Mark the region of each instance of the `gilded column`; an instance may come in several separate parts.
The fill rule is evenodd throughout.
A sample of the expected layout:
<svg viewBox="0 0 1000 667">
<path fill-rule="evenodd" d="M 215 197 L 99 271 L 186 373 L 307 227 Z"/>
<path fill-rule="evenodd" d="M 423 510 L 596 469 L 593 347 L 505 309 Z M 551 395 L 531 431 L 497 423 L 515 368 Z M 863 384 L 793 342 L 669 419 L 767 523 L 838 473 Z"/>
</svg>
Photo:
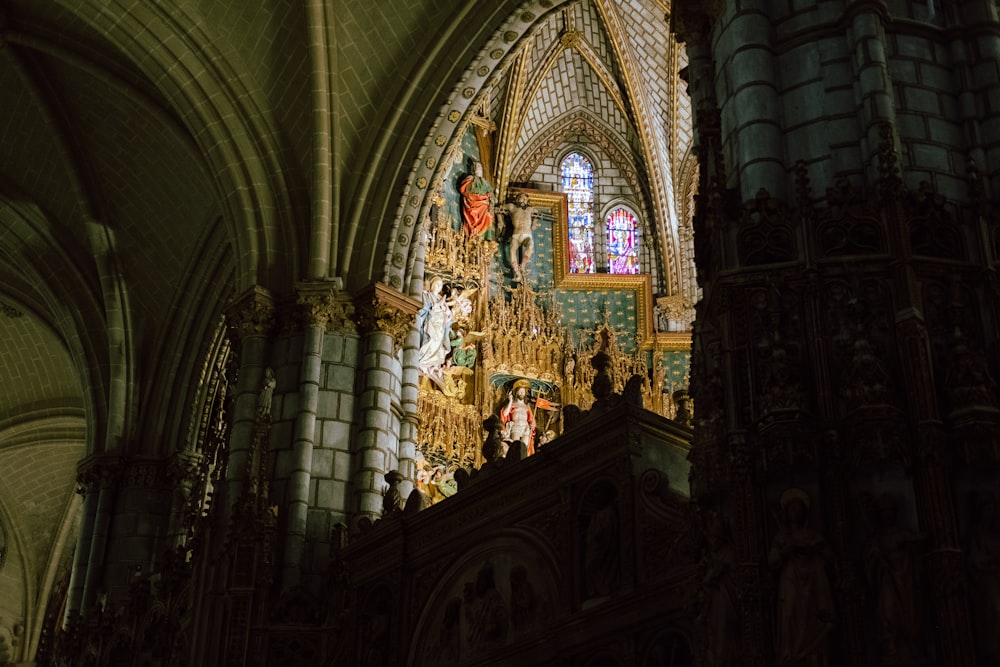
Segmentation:
<svg viewBox="0 0 1000 667">
<path fill-rule="evenodd" d="M 401 352 L 404 342 L 413 329 L 414 316 L 420 305 L 416 300 L 379 283 L 373 283 L 355 298 L 355 319 L 362 337 L 358 415 L 358 430 L 352 450 L 353 465 L 351 506 L 356 520 L 377 518 L 381 515 L 383 475 L 390 470 L 397 468 L 413 471 L 413 451 L 400 451 L 401 420 L 404 414 L 401 398 L 403 394 Z"/>
</svg>

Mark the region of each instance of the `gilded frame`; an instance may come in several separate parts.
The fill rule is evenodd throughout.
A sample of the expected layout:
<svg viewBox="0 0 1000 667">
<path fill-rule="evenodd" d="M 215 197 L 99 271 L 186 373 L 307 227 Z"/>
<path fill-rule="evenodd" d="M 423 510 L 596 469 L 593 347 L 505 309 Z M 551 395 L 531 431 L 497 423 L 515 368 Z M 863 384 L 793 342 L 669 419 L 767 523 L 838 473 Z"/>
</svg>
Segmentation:
<svg viewBox="0 0 1000 667">
<path fill-rule="evenodd" d="M 529 197 L 529 205 L 550 210 L 553 218 L 552 233 L 553 271 L 554 287 L 558 289 L 575 290 L 610 290 L 631 291 L 635 294 L 637 320 L 640 328 L 636 333 L 640 349 L 671 350 L 691 350 L 691 335 L 687 332 L 655 332 L 653 323 L 651 275 L 647 273 L 624 275 L 600 274 L 573 274 L 568 271 L 569 264 L 567 231 L 568 201 L 564 193 L 516 187 L 508 189 L 511 199 L 521 192 Z"/>
</svg>

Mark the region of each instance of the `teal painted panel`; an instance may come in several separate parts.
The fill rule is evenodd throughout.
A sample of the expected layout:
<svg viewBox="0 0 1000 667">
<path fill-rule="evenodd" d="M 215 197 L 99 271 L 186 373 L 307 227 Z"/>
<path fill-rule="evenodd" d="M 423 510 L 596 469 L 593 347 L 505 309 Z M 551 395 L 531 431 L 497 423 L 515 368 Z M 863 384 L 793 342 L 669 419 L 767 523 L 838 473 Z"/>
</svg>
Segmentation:
<svg viewBox="0 0 1000 667">
<path fill-rule="evenodd" d="M 689 387 L 690 352 L 686 351 L 664 351 L 662 358 L 665 370 L 665 385 L 675 390 Z"/>
<path fill-rule="evenodd" d="M 536 293 L 552 299 L 561 312 L 563 325 L 571 330 L 576 346 L 590 346 L 593 342 L 593 330 L 605 322 L 605 311 L 612 327 L 619 335 L 619 341 L 626 352 L 634 352 L 637 348 L 638 317 L 635 290 L 571 290 L 554 288 L 553 216 L 546 210 L 542 210 L 537 220 L 537 226 L 533 231 L 533 254 L 527 272 L 528 282 Z M 491 274 L 491 293 L 497 294 L 502 286 L 510 286 L 513 275 L 511 267 L 509 242 L 510 224 L 505 214 L 501 215 L 504 231 L 500 238 L 500 245 Z"/>
<path fill-rule="evenodd" d="M 605 312 L 612 329 L 618 333 L 617 341 L 625 352 L 632 353 L 637 350 L 637 312 L 636 295 L 633 290 L 555 290 L 556 301 L 561 310 L 563 324 L 574 331 L 574 343 L 579 347 L 585 347 L 593 344 L 594 340 L 592 333 L 595 328 L 605 322 Z"/>
</svg>

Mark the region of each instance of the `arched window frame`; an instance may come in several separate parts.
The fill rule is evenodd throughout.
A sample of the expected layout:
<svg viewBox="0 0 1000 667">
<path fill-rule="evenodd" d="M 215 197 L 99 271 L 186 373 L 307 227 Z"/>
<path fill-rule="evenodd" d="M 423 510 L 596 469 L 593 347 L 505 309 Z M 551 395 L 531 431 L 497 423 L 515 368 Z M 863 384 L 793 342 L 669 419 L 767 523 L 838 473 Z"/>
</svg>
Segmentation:
<svg viewBox="0 0 1000 667">
<path fill-rule="evenodd" d="M 596 199 L 598 172 L 598 163 L 589 152 L 578 146 L 569 148 L 559 156 L 558 163 L 559 185 L 557 189 L 567 195 L 568 208 L 567 213 L 567 240 L 570 259 L 568 268 L 570 273 L 575 274 L 596 273 L 600 266 L 602 256 L 599 249 L 598 228 L 596 220 Z M 574 234 L 574 230 L 584 226 L 584 236 L 586 232 L 587 222 L 580 224 L 574 224 L 574 198 L 565 186 L 565 173 L 564 169 L 567 159 L 573 155 L 578 155 L 586 161 L 590 168 L 589 217 L 590 235 L 589 244 L 583 239 L 583 251 L 589 253 L 589 261 L 581 260 L 579 250 L 573 251 L 578 246 L 580 233 Z M 578 243 L 574 245 L 575 238 Z"/>
<path fill-rule="evenodd" d="M 603 229 L 601 236 L 601 264 L 609 274 L 620 275 L 630 275 L 642 272 L 644 265 L 643 240 L 643 222 L 634 205 L 623 199 L 615 199 L 603 206 L 601 216 Z M 613 271 L 610 253 L 610 246 L 611 230 L 608 229 L 609 219 L 614 212 L 623 211 L 631 216 L 634 226 L 634 244 L 630 254 L 634 257 L 634 270 L 628 271 Z"/>
</svg>

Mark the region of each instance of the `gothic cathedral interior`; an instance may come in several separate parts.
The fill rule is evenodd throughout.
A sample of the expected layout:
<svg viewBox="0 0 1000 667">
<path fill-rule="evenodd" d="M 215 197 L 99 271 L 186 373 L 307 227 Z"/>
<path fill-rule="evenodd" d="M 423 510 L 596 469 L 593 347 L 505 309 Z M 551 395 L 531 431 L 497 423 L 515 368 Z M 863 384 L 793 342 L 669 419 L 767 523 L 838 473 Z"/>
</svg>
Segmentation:
<svg viewBox="0 0 1000 667">
<path fill-rule="evenodd" d="M 992 0 L 240 0 L 0 0 L 0 666 L 557 666 L 570 667 L 1000 667 L 1000 210 L 991 205 L 1000 187 L 1000 6 Z"/>
</svg>

